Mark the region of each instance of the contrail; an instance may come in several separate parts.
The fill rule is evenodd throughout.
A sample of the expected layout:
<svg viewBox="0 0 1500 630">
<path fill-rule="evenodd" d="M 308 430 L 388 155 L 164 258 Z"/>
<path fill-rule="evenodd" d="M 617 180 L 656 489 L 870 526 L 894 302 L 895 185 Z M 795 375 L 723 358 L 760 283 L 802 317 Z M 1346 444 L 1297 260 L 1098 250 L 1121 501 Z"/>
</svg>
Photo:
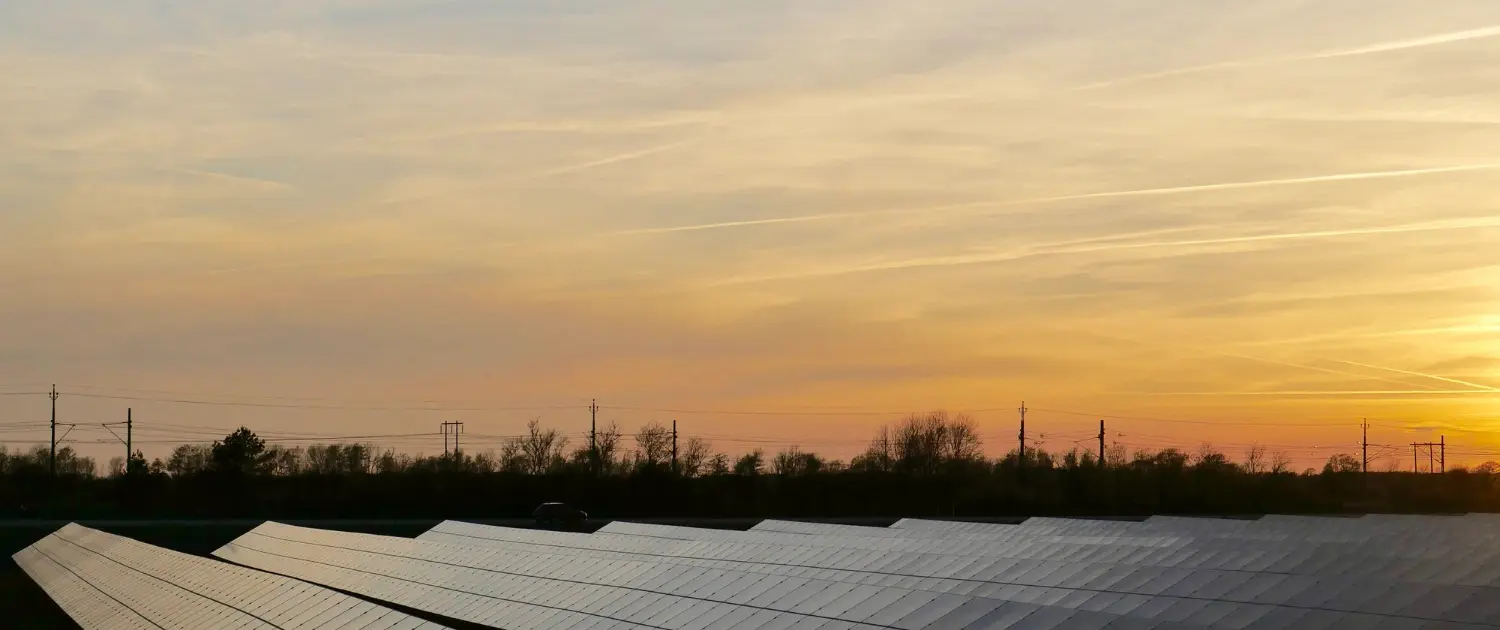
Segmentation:
<svg viewBox="0 0 1500 630">
<path fill-rule="evenodd" d="M 295 190 L 292 186 L 283 182 L 269 179 L 223 173 L 219 172 L 180 168 L 166 169 L 174 173 L 189 175 L 202 178 L 249 185 L 258 188 L 285 191 Z"/>
<path fill-rule="evenodd" d="M 1260 357 L 1213 349 L 1207 346 L 1224 344 L 1217 340 L 1189 335 L 1187 337 L 1197 337 L 1196 341 L 1205 345 L 1193 348 L 1199 353 L 1221 357 L 1233 358 L 1269 364 L 1321 372 L 1363 379 L 1376 380 L 1406 387 L 1425 387 L 1430 390 L 1437 388 L 1399 380 L 1349 372 L 1316 366 L 1268 359 Z M 1139 345 L 1154 348 L 1155 344 L 1146 342 L 1136 339 L 1114 335 L 1110 335 L 1106 338 L 1125 341 Z"/>
<path fill-rule="evenodd" d="M 696 139 L 690 139 L 675 142 L 655 147 L 621 154 L 578 164 L 565 166 L 518 178 L 518 180 L 532 180 L 585 170 L 616 163 L 633 160 L 670 150 L 696 141 Z"/>
<path fill-rule="evenodd" d="M 1351 361 L 1341 360 L 1337 362 L 1366 368 L 1386 371 L 1431 379 L 1474 388 L 1479 391 L 1494 392 L 1500 393 L 1500 388 L 1489 386 L 1451 378 L 1400 369 L 1366 364 Z"/>
<path fill-rule="evenodd" d="M 831 269 L 805 271 L 781 275 L 733 278 L 714 283 L 709 286 L 745 284 L 771 281 L 855 274 L 860 273 L 931 267 L 944 267 L 1000 263 L 1042 256 L 1081 254 L 1140 249 L 1222 245 L 1273 241 L 1347 237 L 1351 236 L 1456 230 L 1500 226 L 1500 216 L 1482 219 L 1429 222 L 1380 227 L 1267 234 L 1231 237 L 1126 243 L 1106 243 L 1078 246 L 1071 242 L 1017 248 L 1012 250 L 968 255 L 918 258 Z"/>
<path fill-rule="evenodd" d="M 1101 192 L 1001 201 L 980 201 L 913 208 L 906 208 L 860 212 L 845 212 L 762 219 L 634 229 L 611 233 L 616 236 L 696 231 L 751 226 L 798 223 L 895 215 L 915 215 L 985 207 L 991 208 L 1056 203 L 1096 199 L 1183 194 L 1254 188 L 1406 177 L 1500 169 L 1500 162 L 1427 168 L 1361 172 L 1290 178 Z"/>
<path fill-rule="evenodd" d="M 1218 70 L 1266 65 L 1291 62 L 1354 56 L 1418 48 L 1496 36 L 1500 36 L 1500 25 L 1374 44 L 1358 47 L 1303 54 L 1287 55 L 1250 60 L 1231 61 L 1198 65 L 1135 75 L 1088 84 L 1074 88 L 1070 91 L 1084 91 L 1175 76 Z"/>
<path fill-rule="evenodd" d="M 1395 41 L 1308 55 L 1301 59 L 1329 58 L 1362 55 L 1401 50 L 1500 36 L 1500 25 L 1479 28 Z"/>
<path fill-rule="evenodd" d="M 1214 352 L 1223 356 L 1282 366 L 1321 372 L 1361 379 L 1374 380 L 1409 387 L 1422 387 L 1428 390 L 1434 390 L 1435 388 L 1399 380 L 1338 370 L 1310 365 L 1291 363 L 1232 353 L 1222 352 Z"/>
<path fill-rule="evenodd" d="M 562 166 L 548 170 L 495 181 L 489 181 L 464 187 L 468 189 L 493 186 L 498 184 L 528 181 L 581 171 L 608 165 L 643 158 L 702 140 L 699 138 L 692 138 L 659 146 L 638 150 L 582 163 Z M 379 203 L 386 205 L 408 203 L 430 199 L 452 194 L 454 190 L 450 189 L 435 193 L 428 193 L 404 197 L 383 199 Z"/>
<path fill-rule="evenodd" d="M 1133 395 L 1156 396 L 1324 396 L 1408 395 L 1498 395 L 1499 391 L 1464 389 L 1466 390 L 1330 390 L 1326 391 L 1312 390 L 1250 391 L 1200 391 L 1178 392 L 1127 392 Z"/>
<path fill-rule="evenodd" d="M 1107 198 L 1160 195 L 1305 184 L 1392 178 L 1475 171 L 1500 169 L 1500 163 L 1477 164 L 1427 168 L 1361 172 L 1317 176 L 1211 184 L 1093 193 L 1042 198 L 1012 202 L 1006 204 L 1042 203 Z"/>
<path fill-rule="evenodd" d="M 254 265 L 208 269 L 192 273 L 182 274 L 174 278 L 185 279 L 249 272 L 323 266 L 334 266 L 395 261 L 399 257 L 384 255 L 366 256 L 276 262 Z M 514 247 L 515 243 L 500 243 L 498 244 L 445 249 L 443 253 L 450 254 L 468 253 L 483 249 L 488 250 L 508 249 Z"/>
<path fill-rule="evenodd" d="M 319 266 L 334 266 L 358 263 L 387 261 L 393 258 L 386 256 L 366 257 L 293 261 L 255 265 L 209 269 L 177 276 L 180 279 L 217 276 L 228 274 L 286 269 Z"/>
<path fill-rule="evenodd" d="M 808 222 L 850 218 L 854 218 L 867 215 L 867 213 L 850 212 L 801 216 L 721 222 L 717 223 L 651 228 L 640 228 L 626 230 L 610 233 L 614 236 L 623 236 L 698 231 L 737 227 Z"/>
</svg>

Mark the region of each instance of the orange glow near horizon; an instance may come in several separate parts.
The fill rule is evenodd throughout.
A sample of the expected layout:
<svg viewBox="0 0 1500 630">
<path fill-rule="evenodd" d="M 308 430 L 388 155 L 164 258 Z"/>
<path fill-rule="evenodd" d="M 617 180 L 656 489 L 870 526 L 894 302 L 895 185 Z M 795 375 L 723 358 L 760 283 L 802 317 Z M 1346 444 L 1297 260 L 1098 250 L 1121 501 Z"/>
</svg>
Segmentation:
<svg viewBox="0 0 1500 630">
<path fill-rule="evenodd" d="M 996 456 L 1014 447 L 1020 401 L 1029 404 L 1028 435 L 1045 449 L 1094 448 L 1099 418 L 1129 448 L 1218 446 L 1237 459 L 1252 442 L 1288 452 L 1302 468 L 1357 447 L 1367 417 L 1376 465 L 1411 467 L 1411 443 L 1446 438 L 1451 466 L 1500 458 L 1500 80 L 1492 75 L 1500 41 L 1499 5 L 1450 0 L 1371 7 L 1368 0 L 1223 4 L 861 0 L 781 3 L 534 3 L 325 0 L 152 10 L 122 3 L 20 0 L 0 10 L 0 341 L 0 394 L 62 388 L 59 421 L 80 424 L 71 440 L 101 461 L 121 450 L 98 425 L 134 412 L 147 455 L 242 424 L 270 434 L 370 435 L 434 433 L 375 442 L 409 451 L 440 451 L 439 421 L 464 420 L 468 436 L 515 435 L 534 417 L 582 438 L 593 397 L 627 434 L 646 421 L 672 422 L 732 453 L 796 445 L 845 458 L 906 411 L 969 410 Z M 0 441 L 14 447 L 44 442 L 45 396 L 0 395 Z"/>
</svg>

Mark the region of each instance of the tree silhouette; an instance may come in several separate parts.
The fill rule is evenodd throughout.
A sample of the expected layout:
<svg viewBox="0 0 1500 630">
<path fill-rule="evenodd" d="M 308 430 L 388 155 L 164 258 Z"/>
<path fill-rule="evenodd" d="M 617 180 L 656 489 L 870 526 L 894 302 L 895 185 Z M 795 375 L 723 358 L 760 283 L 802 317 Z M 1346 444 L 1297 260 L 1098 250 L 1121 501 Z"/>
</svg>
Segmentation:
<svg viewBox="0 0 1500 630">
<path fill-rule="evenodd" d="M 705 473 L 711 457 L 711 444 L 699 437 L 691 437 L 686 442 L 680 458 L 680 470 L 682 475 L 688 477 L 695 477 Z"/>
<path fill-rule="evenodd" d="M 671 431 L 661 424 L 656 422 L 651 422 L 641 428 L 635 436 L 637 447 L 636 454 L 636 467 L 646 469 L 662 468 L 670 462 L 672 441 Z"/>
<path fill-rule="evenodd" d="M 263 440 L 248 428 L 242 427 L 219 441 L 215 441 L 210 450 L 210 459 L 213 469 L 218 472 L 232 474 L 253 475 L 265 473 L 272 462 Z"/>
<path fill-rule="evenodd" d="M 733 468 L 733 474 L 743 476 L 754 476 L 758 475 L 762 472 L 764 465 L 764 453 L 760 448 L 746 454 L 737 460 Z"/>
<path fill-rule="evenodd" d="M 1360 459 L 1348 454 L 1337 454 L 1330 457 L 1323 468 L 1324 474 L 1341 473 L 1356 473 L 1362 471 L 1362 465 Z"/>
</svg>

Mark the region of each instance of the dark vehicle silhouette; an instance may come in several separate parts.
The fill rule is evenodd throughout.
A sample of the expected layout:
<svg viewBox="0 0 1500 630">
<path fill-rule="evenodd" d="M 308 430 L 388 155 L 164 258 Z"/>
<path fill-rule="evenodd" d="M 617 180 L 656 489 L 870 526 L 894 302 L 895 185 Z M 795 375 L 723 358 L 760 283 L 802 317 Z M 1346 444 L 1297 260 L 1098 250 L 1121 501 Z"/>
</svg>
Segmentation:
<svg viewBox="0 0 1500 630">
<path fill-rule="evenodd" d="M 560 502 L 548 502 L 540 505 L 533 511 L 533 517 L 539 527 L 550 529 L 576 529 L 585 523 L 588 517 L 587 513 Z"/>
</svg>

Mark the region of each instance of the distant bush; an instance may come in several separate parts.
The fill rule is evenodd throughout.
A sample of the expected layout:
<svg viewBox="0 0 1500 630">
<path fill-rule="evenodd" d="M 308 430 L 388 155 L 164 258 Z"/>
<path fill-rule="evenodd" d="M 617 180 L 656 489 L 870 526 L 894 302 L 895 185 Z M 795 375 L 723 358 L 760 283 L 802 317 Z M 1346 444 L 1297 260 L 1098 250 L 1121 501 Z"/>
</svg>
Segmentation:
<svg viewBox="0 0 1500 630">
<path fill-rule="evenodd" d="M 169 457 L 148 462 L 137 453 L 128 461 L 112 461 L 108 476 L 98 477 L 96 463 L 62 447 L 57 453 L 57 477 L 51 476 L 51 453 L 45 446 L 14 454 L 0 448 L 0 517 L 97 518 L 382 518 L 521 517 L 545 501 L 566 501 L 601 517 L 826 517 L 1207 514 L 1500 511 L 1500 467 L 1490 464 L 1445 474 L 1361 473 L 1361 462 L 1348 453 L 1331 455 L 1321 472 L 1290 473 L 1287 455 L 1252 446 L 1241 464 L 1207 445 L 1192 454 L 1174 449 L 1129 451 L 1121 444 L 1111 445 L 1102 456 L 1076 449 L 1056 454 L 1032 447 L 988 460 L 972 420 L 935 411 L 880 429 L 868 448 L 847 464 L 793 447 L 770 456 L 758 450 L 737 459 L 714 451 L 708 441 L 690 437 L 679 451 L 671 433 L 657 424 L 640 429 L 628 451 L 617 427 L 607 427 L 590 443 L 577 444 L 533 421 L 526 435 L 505 440 L 499 453 L 412 456 L 357 443 L 290 447 L 268 444 L 245 427 L 210 445 L 180 445 Z"/>
</svg>

